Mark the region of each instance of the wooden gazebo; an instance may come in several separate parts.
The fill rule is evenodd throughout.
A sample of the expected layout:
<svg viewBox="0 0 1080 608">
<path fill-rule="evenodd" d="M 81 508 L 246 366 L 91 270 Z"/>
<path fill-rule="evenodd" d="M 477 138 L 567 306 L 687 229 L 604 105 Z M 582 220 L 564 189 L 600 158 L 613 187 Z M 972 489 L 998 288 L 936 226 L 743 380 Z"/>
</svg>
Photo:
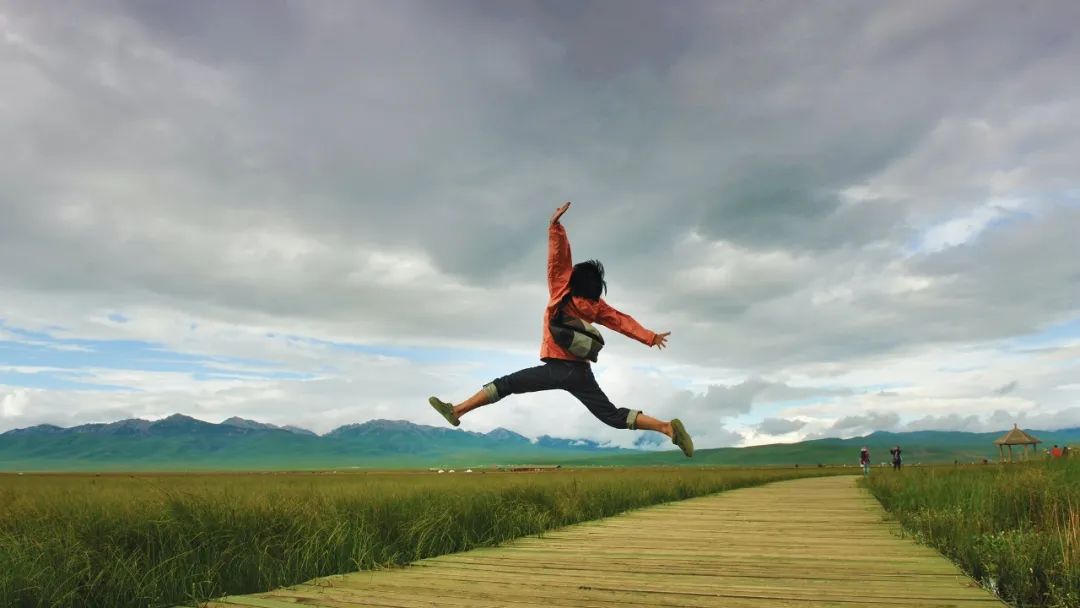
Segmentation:
<svg viewBox="0 0 1080 608">
<path fill-rule="evenodd" d="M 1020 429 L 1014 423 L 1014 428 L 998 439 L 993 442 L 999 447 L 1000 461 L 1005 462 L 1005 446 L 1008 446 L 1009 455 L 1008 462 L 1014 462 L 1012 446 L 1017 445 L 1022 446 L 1022 458 L 1027 456 L 1027 446 L 1030 446 L 1032 455 L 1035 455 L 1037 451 L 1037 444 L 1042 441 Z"/>
</svg>

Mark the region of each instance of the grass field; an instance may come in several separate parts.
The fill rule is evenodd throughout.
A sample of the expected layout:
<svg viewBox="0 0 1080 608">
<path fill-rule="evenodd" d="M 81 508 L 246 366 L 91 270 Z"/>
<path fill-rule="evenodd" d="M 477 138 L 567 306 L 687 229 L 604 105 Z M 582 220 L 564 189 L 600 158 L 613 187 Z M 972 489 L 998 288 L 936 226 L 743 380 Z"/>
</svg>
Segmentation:
<svg viewBox="0 0 1080 608">
<path fill-rule="evenodd" d="M 0 606 L 166 606 L 233 593 L 255 592 L 330 574 L 410 562 L 417 559 L 487 545 L 577 522 L 603 517 L 642 506 L 788 478 L 844 472 L 826 469 L 610 469 L 532 473 L 483 473 L 444 475 L 425 473 L 134 475 L 0 475 Z"/>
<path fill-rule="evenodd" d="M 1080 607 L 1080 458 L 1064 462 L 1029 463 L 1023 465 L 925 468 L 908 470 L 895 474 L 890 471 L 875 472 L 868 480 L 868 486 L 887 509 L 915 536 L 953 559 L 974 577 L 1017 606 Z"/>
</svg>

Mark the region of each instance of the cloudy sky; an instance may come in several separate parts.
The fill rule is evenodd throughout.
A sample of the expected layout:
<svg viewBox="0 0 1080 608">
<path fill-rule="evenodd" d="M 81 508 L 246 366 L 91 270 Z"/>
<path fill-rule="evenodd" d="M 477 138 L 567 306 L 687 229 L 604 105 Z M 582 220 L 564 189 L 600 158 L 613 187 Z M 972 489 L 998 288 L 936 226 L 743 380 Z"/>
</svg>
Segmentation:
<svg viewBox="0 0 1080 608">
<path fill-rule="evenodd" d="M 600 258 L 608 268 L 609 302 L 656 331 L 671 331 L 670 348 L 660 352 L 610 333 L 596 376 L 616 404 L 684 419 L 701 448 L 856 435 L 872 430 L 1056 428 L 1080 424 L 1080 245 L 1080 3 L 1072 2 L 509 2 L 0 2 L 0 431 L 45 422 L 64 425 L 184 412 L 214 422 L 233 415 L 323 430 L 379 417 L 438 425 L 428 395 L 459 401 L 496 376 L 536 364 L 543 312 L 546 218 L 565 199 L 575 203 L 565 220 L 576 258 Z M 605 428 L 564 392 L 510 398 L 465 418 L 464 428 L 579 437 L 631 446 L 642 434 Z"/>
</svg>

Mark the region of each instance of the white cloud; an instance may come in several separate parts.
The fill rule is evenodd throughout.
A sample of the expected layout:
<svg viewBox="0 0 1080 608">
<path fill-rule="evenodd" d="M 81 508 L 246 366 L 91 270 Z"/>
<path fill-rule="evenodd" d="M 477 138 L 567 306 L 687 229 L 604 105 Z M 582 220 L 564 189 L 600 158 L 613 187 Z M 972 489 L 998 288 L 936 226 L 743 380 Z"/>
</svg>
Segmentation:
<svg viewBox="0 0 1080 608">
<path fill-rule="evenodd" d="M 0 411 L 4 418 L 16 418 L 20 416 L 24 413 L 28 399 L 26 390 L 15 390 L 0 397 Z"/>
</svg>

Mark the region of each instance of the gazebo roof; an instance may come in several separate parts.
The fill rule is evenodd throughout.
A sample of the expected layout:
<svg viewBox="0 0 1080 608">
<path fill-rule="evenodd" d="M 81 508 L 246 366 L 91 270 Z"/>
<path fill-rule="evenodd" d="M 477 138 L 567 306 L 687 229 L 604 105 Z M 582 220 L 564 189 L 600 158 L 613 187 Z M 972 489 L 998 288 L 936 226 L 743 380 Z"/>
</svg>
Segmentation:
<svg viewBox="0 0 1080 608">
<path fill-rule="evenodd" d="M 1014 423 L 1014 428 L 1001 437 L 995 440 L 993 444 L 1002 445 L 1012 445 L 1035 444 L 1041 443 L 1042 441 L 1018 428 Z"/>
</svg>

